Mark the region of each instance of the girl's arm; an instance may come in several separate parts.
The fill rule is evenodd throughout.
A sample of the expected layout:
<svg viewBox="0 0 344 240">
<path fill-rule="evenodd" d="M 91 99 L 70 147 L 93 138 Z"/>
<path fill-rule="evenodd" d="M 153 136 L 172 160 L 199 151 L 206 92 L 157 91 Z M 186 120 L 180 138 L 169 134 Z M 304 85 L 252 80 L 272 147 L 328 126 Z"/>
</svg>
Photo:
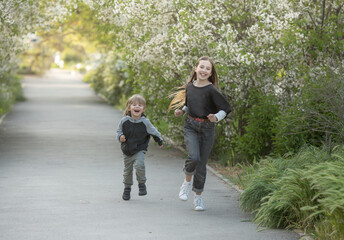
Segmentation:
<svg viewBox="0 0 344 240">
<path fill-rule="evenodd" d="M 215 114 L 216 118 L 217 118 L 217 122 L 218 122 L 224 119 L 227 115 L 227 114 L 224 110 L 220 110 L 219 112 Z"/>
<path fill-rule="evenodd" d="M 226 117 L 227 113 L 225 111 L 221 110 L 218 113 L 214 114 L 210 114 L 206 117 L 212 122 L 218 122 L 222 120 Z"/>
<path fill-rule="evenodd" d="M 175 116 L 178 117 L 184 115 L 185 112 L 179 109 L 176 109 L 174 113 Z"/>
<path fill-rule="evenodd" d="M 216 106 L 219 111 L 215 114 L 217 118 L 217 121 L 219 121 L 225 118 L 232 110 L 227 100 L 224 96 L 219 90 L 214 88 L 214 92 L 213 90 L 211 95 L 213 102 Z"/>
<path fill-rule="evenodd" d="M 177 116 L 178 117 L 183 115 L 188 112 L 188 108 L 185 104 L 183 108 L 181 109 L 183 110 L 177 109 L 176 109 L 174 113 L 176 117 Z"/>
</svg>

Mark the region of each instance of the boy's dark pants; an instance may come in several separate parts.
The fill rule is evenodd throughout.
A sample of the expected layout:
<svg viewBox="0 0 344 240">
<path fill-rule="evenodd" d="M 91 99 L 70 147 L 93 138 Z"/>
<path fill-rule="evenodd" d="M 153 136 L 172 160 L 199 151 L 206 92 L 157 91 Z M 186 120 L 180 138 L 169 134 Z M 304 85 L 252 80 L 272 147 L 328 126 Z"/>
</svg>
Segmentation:
<svg viewBox="0 0 344 240">
<path fill-rule="evenodd" d="M 206 178 L 206 166 L 212 147 L 214 143 L 215 133 L 215 123 L 211 122 L 199 122 L 187 116 L 184 123 L 184 139 L 188 155 L 185 162 L 185 166 L 183 170 L 186 175 L 194 175 L 193 182 L 193 191 L 197 193 L 203 192 L 205 182 Z"/>
</svg>

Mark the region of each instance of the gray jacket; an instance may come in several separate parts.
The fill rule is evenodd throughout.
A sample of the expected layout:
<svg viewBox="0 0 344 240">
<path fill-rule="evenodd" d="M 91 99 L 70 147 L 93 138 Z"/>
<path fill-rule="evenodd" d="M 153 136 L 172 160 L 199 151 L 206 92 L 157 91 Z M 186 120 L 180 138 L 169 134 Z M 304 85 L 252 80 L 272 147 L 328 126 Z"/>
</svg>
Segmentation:
<svg viewBox="0 0 344 240">
<path fill-rule="evenodd" d="M 117 138 L 119 142 L 120 136 L 124 135 L 126 139 L 126 142 L 122 142 L 121 145 L 122 152 L 126 155 L 130 156 L 142 150 L 147 150 L 148 145 L 151 135 L 155 141 L 161 146 L 163 141 L 160 133 L 144 115 L 138 119 L 134 119 L 128 115 L 123 117 L 120 122 L 117 129 Z"/>
</svg>

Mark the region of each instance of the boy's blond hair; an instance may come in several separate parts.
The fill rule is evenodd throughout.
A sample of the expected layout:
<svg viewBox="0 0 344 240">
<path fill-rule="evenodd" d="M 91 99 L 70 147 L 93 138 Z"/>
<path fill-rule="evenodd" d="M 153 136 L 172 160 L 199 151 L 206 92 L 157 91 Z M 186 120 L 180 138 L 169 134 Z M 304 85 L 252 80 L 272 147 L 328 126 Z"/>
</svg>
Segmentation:
<svg viewBox="0 0 344 240">
<path fill-rule="evenodd" d="M 145 111 L 146 105 L 146 101 L 144 97 L 138 94 L 134 94 L 136 95 L 131 96 L 127 101 L 125 110 L 123 115 L 125 116 L 128 115 L 132 116 L 131 115 L 130 110 L 130 106 L 134 103 L 138 103 L 142 105 L 143 105 Z"/>
</svg>

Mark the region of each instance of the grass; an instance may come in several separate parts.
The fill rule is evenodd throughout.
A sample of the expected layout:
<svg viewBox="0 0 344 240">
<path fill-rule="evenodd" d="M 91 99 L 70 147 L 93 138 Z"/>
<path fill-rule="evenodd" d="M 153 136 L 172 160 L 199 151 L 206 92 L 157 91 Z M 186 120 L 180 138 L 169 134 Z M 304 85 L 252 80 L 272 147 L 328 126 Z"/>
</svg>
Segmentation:
<svg viewBox="0 0 344 240">
<path fill-rule="evenodd" d="M 333 240 L 340 240 L 344 239 L 344 148 L 339 146 L 329 150 L 325 148 L 317 148 L 308 146 L 301 149 L 297 154 L 283 157 L 267 158 L 249 165 L 238 165 L 231 167 L 215 162 L 211 162 L 208 164 L 224 176 L 244 190 L 241 196 L 240 203 L 243 210 L 254 212 L 254 221 L 260 226 L 272 228 L 298 228 L 311 235 L 314 239 Z"/>
</svg>

